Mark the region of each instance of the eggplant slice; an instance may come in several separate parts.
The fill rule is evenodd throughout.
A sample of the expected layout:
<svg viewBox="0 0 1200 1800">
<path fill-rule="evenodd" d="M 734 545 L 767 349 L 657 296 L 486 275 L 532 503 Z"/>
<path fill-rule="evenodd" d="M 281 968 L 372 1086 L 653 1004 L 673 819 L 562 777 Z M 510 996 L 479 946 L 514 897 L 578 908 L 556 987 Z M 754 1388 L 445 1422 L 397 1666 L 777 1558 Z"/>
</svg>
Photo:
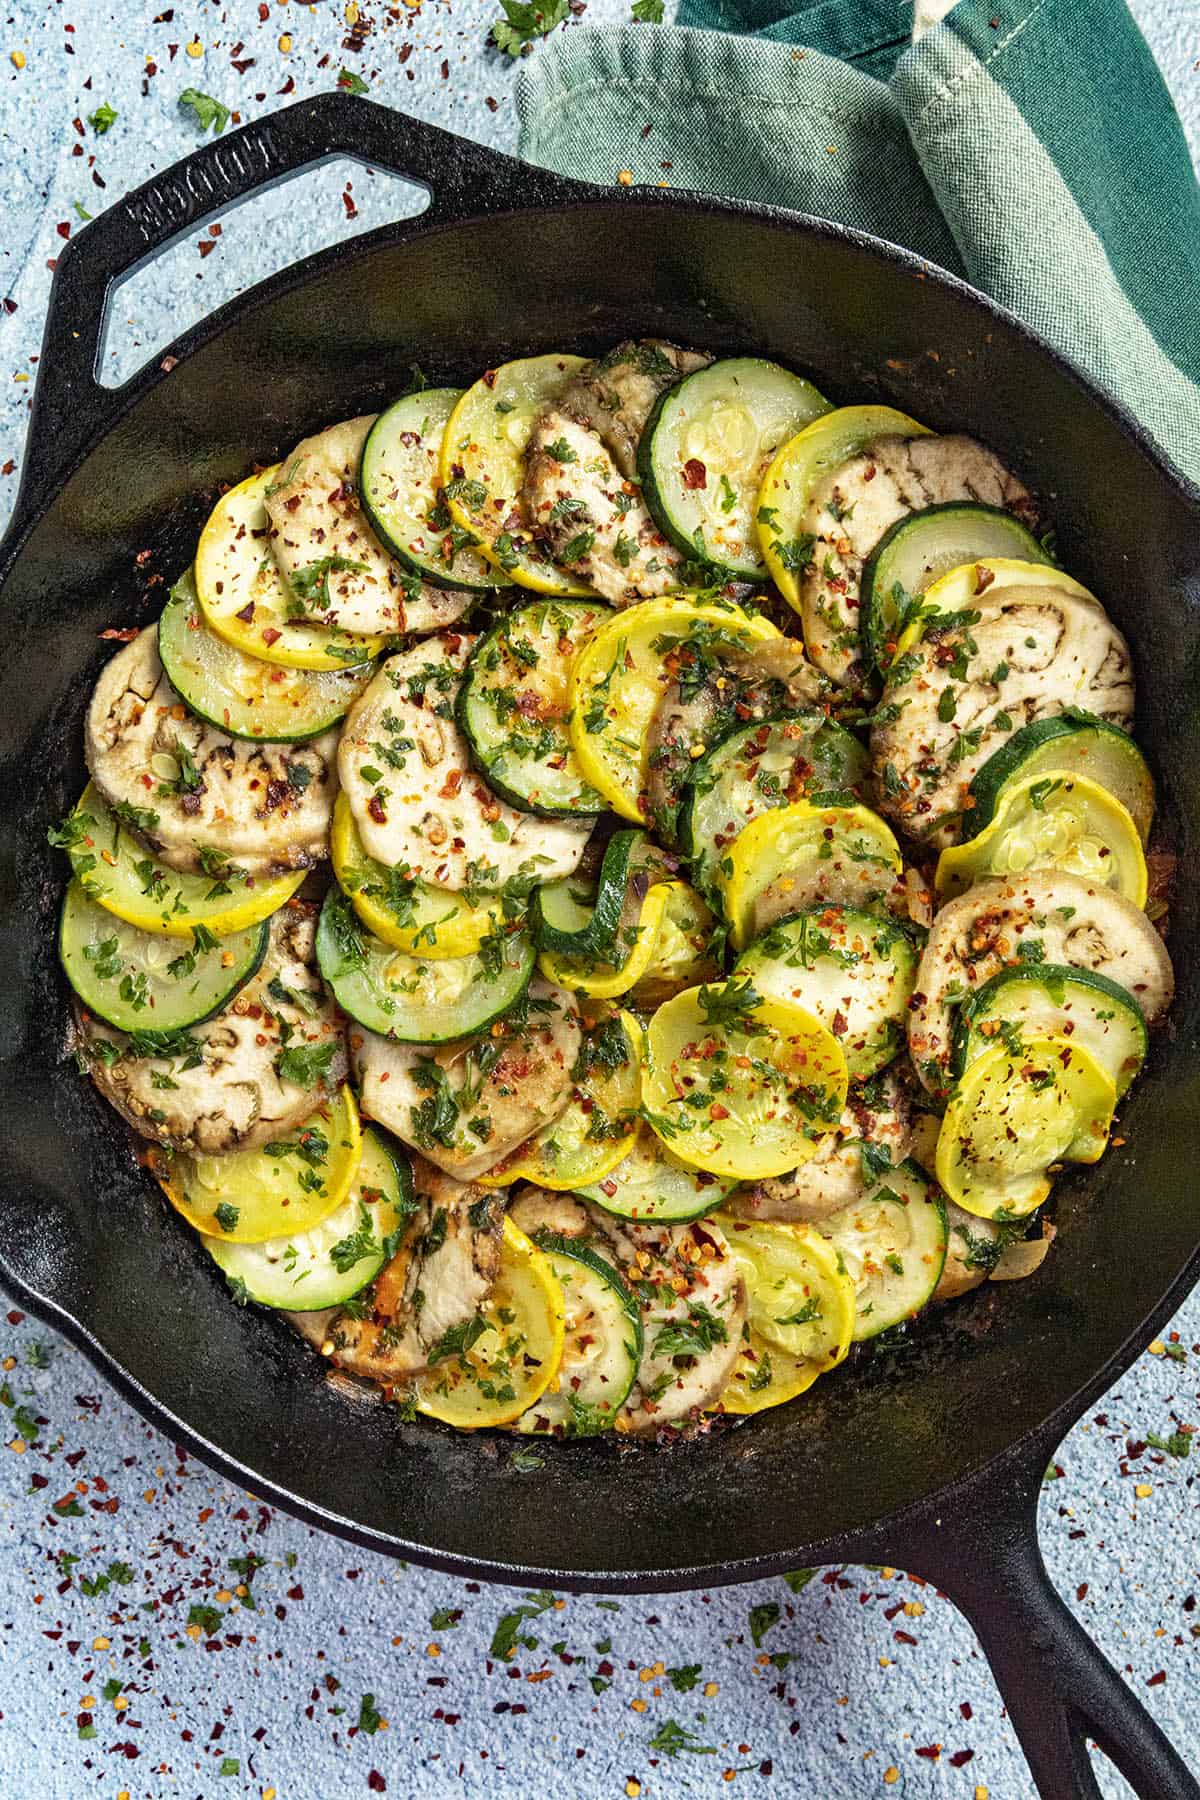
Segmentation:
<svg viewBox="0 0 1200 1800">
<path fill-rule="evenodd" d="M 272 917 L 268 950 L 259 971 L 222 1013 L 169 1039 L 169 1053 L 155 1055 L 153 1034 L 132 1038 L 77 1010 L 77 1042 L 96 1088 L 143 1138 L 192 1155 L 217 1155 L 236 1150 L 254 1150 L 285 1135 L 311 1115 L 324 1093 L 334 1093 L 346 1078 L 347 1062 L 339 1013 L 326 998 L 313 961 L 314 910 L 293 900 Z M 332 1046 L 332 1057 L 324 1076 L 311 1088 L 281 1077 L 275 1065 L 282 1048 Z"/>
<path fill-rule="evenodd" d="M 555 409 L 598 437 L 623 477 L 630 482 L 636 481 L 638 444 L 658 399 L 681 380 L 714 361 L 710 354 L 680 348 L 664 340 L 650 339 L 642 341 L 626 340 L 582 369 L 557 402 Z"/>
<path fill-rule="evenodd" d="M 325 1325 L 321 1347 L 328 1346 L 336 1366 L 388 1386 L 399 1385 L 429 1367 L 429 1354 L 451 1329 L 476 1316 L 499 1276 L 503 1196 L 454 1180 L 417 1156 L 411 1160 L 418 1209 L 409 1222 L 402 1244 L 374 1284 L 375 1307 L 370 1316 L 359 1318 L 343 1311 Z"/>
<path fill-rule="evenodd" d="M 469 1180 L 488 1171 L 566 1107 L 573 1089 L 572 1070 L 583 1042 L 578 1015 L 567 995 L 535 976 L 521 1002 L 486 1035 L 439 1047 L 405 1046 L 358 1027 L 351 1036 L 364 1111 L 457 1180 Z"/>
<path fill-rule="evenodd" d="M 737 724 L 745 724 L 790 712 L 808 713 L 821 706 L 831 692 L 827 680 L 805 657 L 803 645 L 795 638 L 781 637 L 751 644 L 744 651 L 723 651 L 699 677 L 694 665 L 683 669 L 665 688 L 647 732 L 646 789 L 651 820 L 672 841 L 682 792 L 702 753 L 711 748 Z"/>
<path fill-rule="evenodd" d="M 909 1017 L 909 1046 L 914 1068 L 927 1089 L 940 1096 L 950 1087 L 950 1060 L 957 1004 L 1002 968 L 1023 961 L 1065 965 L 1093 971 L 1119 984 L 1135 998 L 1150 1023 L 1170 1006 L 1175 980 L 1164 942 L 1144 912 L 1114 891 L 1063 870 L 1044 870 L 1019 877 L 984 879 L 937 913 L 920 962 Z"/>
<path fill-rule="evenodd" d="M 881 809 L 906 831 L 939 850 L 959 840 L 961 815 L 972 777 L 1014 731 L 1075 706 L 1127 730 L 1134 714 L 1134 683 L 1129 646 L 1098 603 L 1052 587 L 1008 585 L 990 605 L 985 590 L 970 610 L 979 617 L 938 631 L 935 618 L 913 649 L 897 658 L 885 688 L 880 720 L 871 731 L 871 751 Z"/>
<path fill-rule="evenodd" d="M 335 425 L 302 441 L 282 462 L 280 476 L 265 495 L 275 561 L 309 622 L 361 634 L 423 633 L 443 628 L 461 617 L 477 597 L 468 591 L 432 586 L 409 574 L 388 554 L 367 521 L 359 497 L 359 472 L 363 447 L 376 415 L 366 415 Z"/>
<path fill-rule="evenodd" d="M 683 585 L 684 560 L 655 524 L 635 482 L 624 477 L 599 436 L 556 408 L 540 418 L 529 439 L 523 495 L 530 520 L 553 560 L 587 583 L 614 606 L 622 607 L 674 591 Z"/>
<path fill-rule="evenodd" d="M 90 773 L 102 795 L 171 868 L 202 873 L 205 853 L 215 853 L 256 877 L 313 865 L 326 856 L 332 806 L 337 790 L 337 730 L 295 745 L 235 739 L 190 713 L 165 674 L 157 651 L 157 627 L 147 627 L 106 665 L 94 691 L 85 723 L 85 753 Z"/>
<path fill-rule="evenodd" d="M 1007 509 L 1029 526 L 1036 525 L 1037 509 L 1030 493 L 990 450 L 969 436 L 954 434 L 946 436 L 883 437 L 831 473 L 814 492 L 804 528 L 813 536 L 812 558 L 801 580 L 800 597 L 805 640 L 814 661 L 838 684 L 854 684 L 860 671 L 859 600 L 864 564 L 886 531 L 911 512 L 956 501 L 976 503 Z"/>
<path fill-rule="evenodd" d="M 346 716 L 338 754 L 339 773 L 363 843 L 370 856 L 389 867 L 403 867 L 430 885 L 450 891 L 495 891 L 513 877 L 550 881 L 575 872 L 593 826 L 592 817 L 549 819 L 518 810 L 501 801 L 472 766 L 468 744 L 455 722 L 454 709 L 464 667 L 477 640 L 454 632 L 423 640 L 385 663 Z"/>
</svg>

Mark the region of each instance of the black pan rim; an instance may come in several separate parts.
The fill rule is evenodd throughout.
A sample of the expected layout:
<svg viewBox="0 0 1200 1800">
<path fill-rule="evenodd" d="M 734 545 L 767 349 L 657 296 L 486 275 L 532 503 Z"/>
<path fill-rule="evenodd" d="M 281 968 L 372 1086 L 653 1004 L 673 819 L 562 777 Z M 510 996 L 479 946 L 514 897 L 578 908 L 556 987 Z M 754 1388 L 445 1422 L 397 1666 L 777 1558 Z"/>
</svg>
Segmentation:
<svg viewBox="0 0 1200 1800">
<path fill-rule="evenodd" d="M 1094 1374 L 1038 1424 L 964 1476 L 907 1507 L 848 1533 L 752 1559 L 658 1570 L 564 1571 L 450 1555 L 357 1525 L 260 1476 L 190 1428 L 126 1371 L 120 1361 L 69 1310 L 31 1290 L 11 1272 L 0 1248 L 0 1276 L 27 1310 L 73 1342 L 136 1410 L 226 1476 L 314 1526 L 387 1556 L 401 1556 L 445 1572 L 512 1584 L 540 1581 L 582 1591 L 656 1592 L 747 1581 L 815 1562 L 839 1560 L 886 1521 L 890 1529 L 942 1505 L 965 1480 L 975 1481 L 1036 1441 L 1057 1441 L 1090 1402 L 1120 1377 L 1200 1277 L 1200 1249 L 1178 1270 L 1163 1296 Z M 1010 311 L 954 275 L 902 248 L 850 228 L 794 211 L 673 190 L 592 188 L 554 178 L 552 198 L 488 212 L 489 222 L 528 217 L 530 213 L 630 206 L 666 208 L 692 214 L 742 217 L 819 240 L 840 242 L 958 295 L 982 316 L 1012 332 L 1035 353 L 1050 360 L 1133 445 L 1183 501 L 1200 515 L 1200 488 L 1183 475 L 1128 409 Z M 423 223 L 420 215 L 328 248 L 289 266 L 215 310 L 154 357 L 126 383 L 110 392 L 106 422 L 80 450 L 58 482 L 69 480 L 95 448 L 165 375 L 160 366 L 166 356 L 190 357 L 248 314 L 372 251 L 462 227 L 464 220 Z M 44 511 L 45 496 L 32 499 L 39 473 L 26 462 L 9 532 L 0 544 L 1 580 Z M 36 398 L 29 442 L 37 441 Z M 55 318 L 51 304 L 46 341 Z"/>
<path fill-rule="evenodd" d="M 846 244 L 960 297 L 988 318 L 1016 334 L 1029 348 L 1049 360 L 1128 438 L 1188 505 L 1200 513 L 1200 482 L 1192 482 L 1123 402 L 1014 312 L 962 278 L 898 244 L 818 216 L 773 205 L 711 196 L 694 190 L 620 187 L 611 190 L 552 176 L 557 195 L 550 201 L 493 209 L 477 216 L 492 223 L 528 217 L 532 213 L 624 207 L 641 207 L 749 219 L 821 240 Z M 424 213 L 411 219 L 385 225 L 302 258 L 228 300 L 157 352 L 123 384 L 110 390 L 108 419 L 56 476 L 57 487 L 65 486 L 95 449 L 159 382 L 170 378 L 170 368 L 207 346 L 241 318 L 354 259 L 378 249 L 461 229 L 471 218 L 424 222 Z M 48 504 L 48 496 L 29 502 L 37 474 L 26 454 L 10 524 L 0 542 L 0 581 Z M 26 443 L 34 445 L 38 427 L 38 396 L 35 390 Z M 58 266 L 68 266 L 73 249 L 86 240 L 87 228 L 65 246 Z M 52 288 L 41 360 L 46 361 L 54 318 Z"/>
</svg>

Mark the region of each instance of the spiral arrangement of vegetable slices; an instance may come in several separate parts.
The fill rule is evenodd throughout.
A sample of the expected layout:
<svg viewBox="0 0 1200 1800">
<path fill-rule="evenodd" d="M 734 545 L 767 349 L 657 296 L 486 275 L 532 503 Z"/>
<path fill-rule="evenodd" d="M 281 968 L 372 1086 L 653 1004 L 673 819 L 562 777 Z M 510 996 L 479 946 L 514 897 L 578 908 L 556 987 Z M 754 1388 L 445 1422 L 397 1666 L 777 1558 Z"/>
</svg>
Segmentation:
<svg viewBox="0 0 1200 1800">
<path fill-rule="evenodd" d="M 237 1301 L 280 1311 L 338 1368 L 375 1384 L 408 1416 L 565 1439 L 609 1433 L 658 1440 L 791 1401 L 849 1358 L 986 1280 L 1031 1274 L 1053 1235 L 1029 1236 L 1064 1164 L 1096 1162 L 1173 994 L 1153 779 L 1134 740 L 1131 652 L 1099 600 L 1058 565 L 1034 495 L 985 445 L 875 404 L 836 408 L 789 368 L 646 340 L 585 356 L 533 355 L 320 430 L 220 497 L 157 622 L 132 632 L 99 674 L 84 728 L 90 784 L 49 838 L 71 861 L 58 934 L 80 1068 L 149 1147 L 144 1159 Z"/>
</svg>

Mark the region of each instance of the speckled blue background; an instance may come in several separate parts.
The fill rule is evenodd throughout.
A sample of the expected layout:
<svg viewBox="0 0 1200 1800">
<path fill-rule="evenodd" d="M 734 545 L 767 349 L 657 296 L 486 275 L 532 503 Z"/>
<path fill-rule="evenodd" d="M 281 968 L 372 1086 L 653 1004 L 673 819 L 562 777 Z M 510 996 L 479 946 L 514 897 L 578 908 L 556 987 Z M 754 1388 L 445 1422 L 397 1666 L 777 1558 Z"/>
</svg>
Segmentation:
<svg viewBox="0 0 1200 1800">
<path fill-rule="evenodd" d="M 1030 1779 L 973 1635 L 947 1601 L 897 1570 L 830 1569 L 791 1589 L 783 1580 L 686 1597 L 539 1597 L 511 1662 L 489 1654 L 495 1628 L 526 1597 L 393 1564 L 309 1531 L 210 1473 L 140 1421 L 74 1351 L 0 1303 L 0 1793 L 28 1800 L 178 1796 L 327 1800 L 359 1794 L 629 1796 L 716 1795 L 732 1785 L 820 1800 L 887 1794 L 1025 1800 Z M 26 0 L 0 26 L 0 524 L 12 506 L 52 260 L 80 219 L 196 144 L 200 128 L 176 103 L 183 87 L 202 88 L 249 120 L 355 70 L 377 96 L 500 148 L 514 147 L 513 65 L 484 48 L 490 0 L 361 9 L 281 3 L 100 5 Z M 1200 1763 L 1195 1469 L 1199 1461 L 1153 1448 L 1200 1418 L 1200 1298 L 1193 1298 L 1146 1356 L 1065 1443 L 1042 1500 L 1042 1542 L 1058 1588 L 1183 1750 Z M 120 381 L 182 327 L 284 261 L 392 217 L 412 202 L 392 180 L 347 163 L 328 167 L 227 217 L 219 238 L 197 229 L 117 297 L 106 353 L 107 379 Z M 1194 0 L 1137 0 L 1136 9 L 1174 90 L 1195 154 L 1200 146 L 1200 9 Z M 673 1758 L 652 1744 L 669 1720 L 691 1735 Z M 627 0 L 590 0 L 588 20 L 623 18 Z M 105 101 L 120 115 L 102 137 L 85 120 Z M 1105 1766 L 1105 1796 L 1129 1792 Z"/>
</svg>

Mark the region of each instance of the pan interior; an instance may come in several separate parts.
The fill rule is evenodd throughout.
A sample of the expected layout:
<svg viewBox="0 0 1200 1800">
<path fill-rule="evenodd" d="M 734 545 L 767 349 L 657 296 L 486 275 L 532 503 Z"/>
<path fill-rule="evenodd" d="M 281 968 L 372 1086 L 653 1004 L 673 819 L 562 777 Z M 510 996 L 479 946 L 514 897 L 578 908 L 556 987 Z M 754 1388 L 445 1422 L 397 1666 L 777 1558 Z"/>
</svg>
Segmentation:
<svg viewBox="0 0 1200 1800">
<path fill-rule="evenodd" d="M 833 400 L 883 399 L 942 429 L 973 429 L 1050 499 L 1064 565 L 1099 594 L 1134 644 L 1140 739 L 1154 765 L 1174 850 L 1191 859 L 1200 820 L 1200 513 L 1070 373 L 960 290 L 848 239 L 727 208 L 649 201 L 587 203 L 486 218 L 400 243 L 351 245 L 246 297 L 214 331 L 199 331 L 170 376 L 134 383 L 133 403 L 32 529 L 0 593 L 3 636 L 0 813 L 3 978 L 0 1242 L 11 1273 L 68 1314 L 174 1420 L 268 1486 L 376 1542 L 485 1566 L 658 1580 L 749 1558 L 803 1563 L 808 1545 L 860 1529 L 979 1466 L 1077 1395 L 1153 1308 L 1191 1257 L 1197 1237 L 1193 1174 L 1200 1116 L 1198 884 L 1181 882 L 1170 932 L 1180 989 L 1171 1022 L 1122 1116 L 1122 1145 L 1094 1171 L 1061 1180 L 1056 1245 L 1033 1280 L 979 1291 L 929 1322 L 910 1343 L 824 1380 L 800 1402 L 668 1453 L 625 1452 L 597 1442 L 546 1447 L 540 1467 L 515 1466 L 511 1446 L 412 1423 L 327 1379 L 324 1365 L 267 1312 L 238 1309 L 136 1162 L 126 1132 L 60 1054 L 68 1013 L 52 928 L 64 874 L 43 833 L 82 787 L 81 710 L 108 649 L 97 633 L 150 620 L 189 556 L 215 487 L 275 458 L 313 426 L 375 408 L 409 384 L 414 363 L 431 382 L 465 381 L 514 353 L 600 349 L 631 333 L 778 357 L 810 375 Z"/>
</svg>

